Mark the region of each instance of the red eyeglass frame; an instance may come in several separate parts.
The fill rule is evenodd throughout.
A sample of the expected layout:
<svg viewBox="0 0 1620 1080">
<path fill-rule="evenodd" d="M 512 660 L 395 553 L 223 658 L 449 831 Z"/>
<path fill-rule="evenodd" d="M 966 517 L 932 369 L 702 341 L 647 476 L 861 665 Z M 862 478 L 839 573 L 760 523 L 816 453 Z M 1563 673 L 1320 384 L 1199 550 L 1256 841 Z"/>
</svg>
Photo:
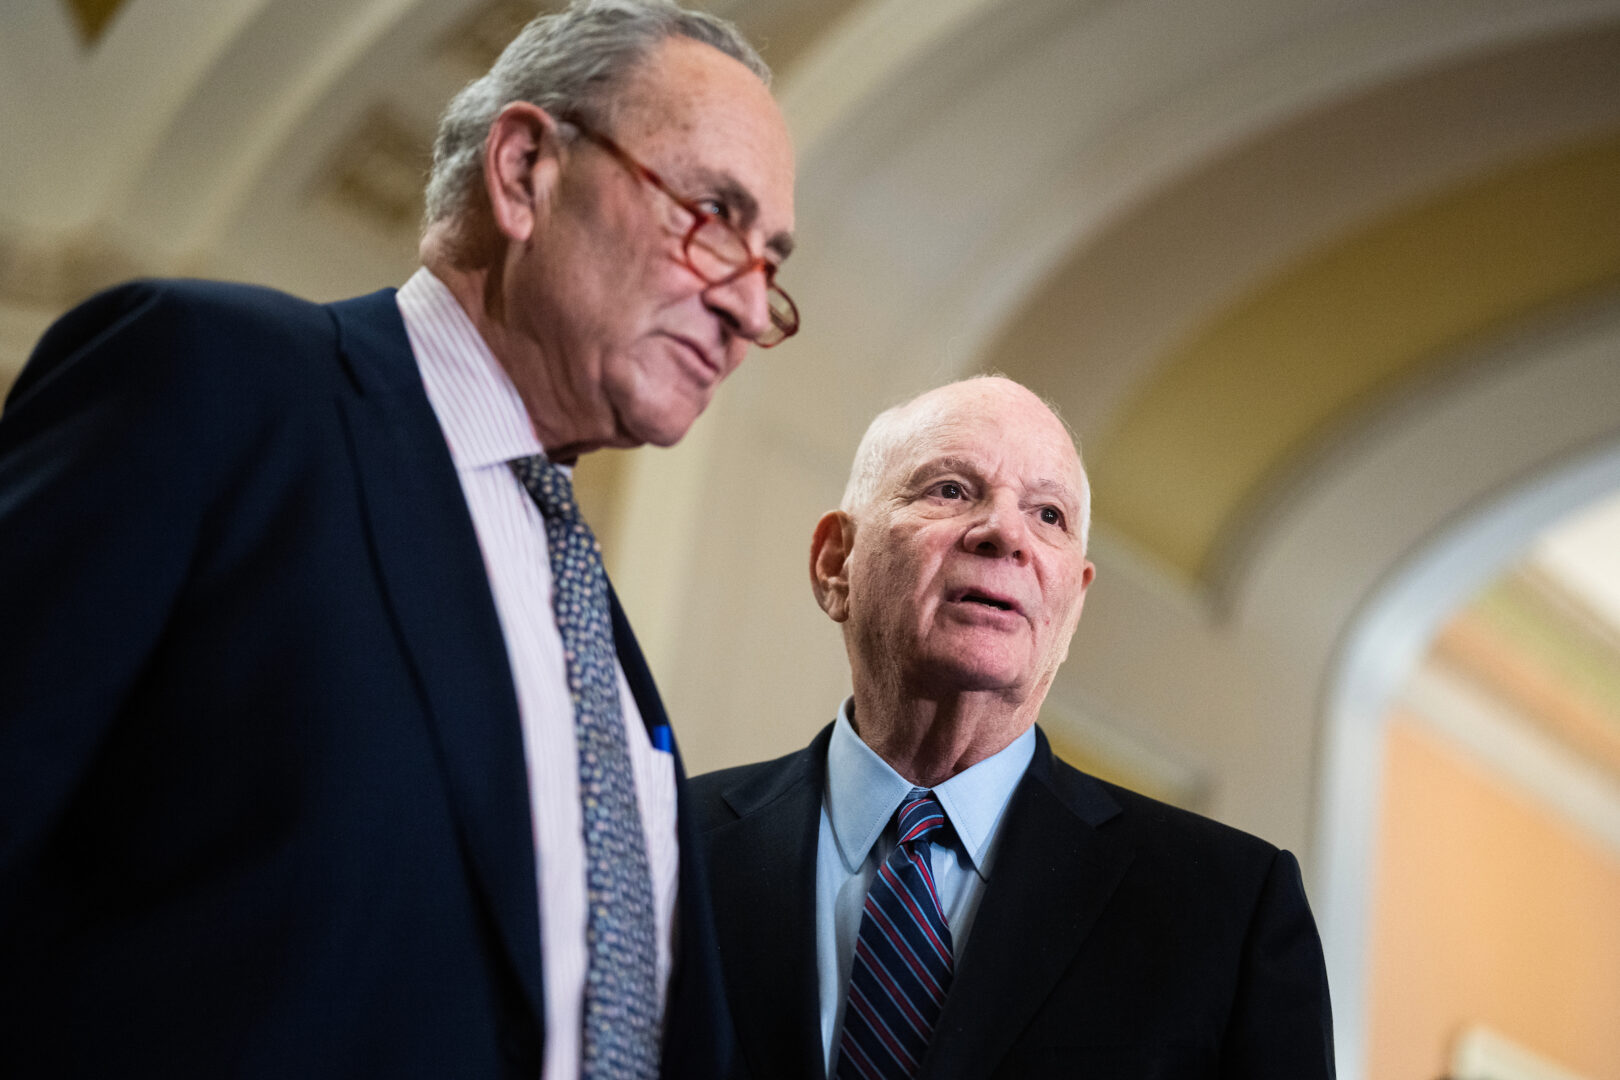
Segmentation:
<svg viewBox="0 0 1620 1080">
<path fill-rule="evenodd" d="M 767 305 L 770 315 L 771 326 L 753 340 L 760 348 L 772 348 L 796 334 L 800 328 L 800 316 L 795 302 L 774 280 L 778 266 L 762 256 L 750 254 L 750 259 L 721 278 L 715 279 L 701 270 L 690 254 L 690 247 L 701 230 L 712 222 L 732 234 L 742 251 L 751 252 L 748 240 L 736 226 L 676 193 L 657 172 L 637 159 L 608 136 L 575 119 L 569 119 L 568 123 L 584 138 L 604 150 L 632 174 L 661 192 L 692 216 L 693 223 L 684 236 L 681 247 L 682 262 L 697 276 L 711 286 L 724 285 L 758 269 L 763 271 L 767 288 Z"/>
</svg>

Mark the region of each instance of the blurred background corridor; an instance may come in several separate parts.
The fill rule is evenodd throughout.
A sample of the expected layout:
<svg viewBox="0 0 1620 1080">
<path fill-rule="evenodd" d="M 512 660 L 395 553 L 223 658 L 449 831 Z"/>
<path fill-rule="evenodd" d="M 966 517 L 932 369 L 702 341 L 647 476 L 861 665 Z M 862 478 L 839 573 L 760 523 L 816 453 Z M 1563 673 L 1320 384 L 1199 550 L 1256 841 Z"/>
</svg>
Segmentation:
<svg viewBox="0 0 1620 1080">
<path fill-rule="evenodd" d="M 581 490 L 695 772 L 796 750 L 831 717 L 848 688 L 841 639 L 810 598 L 806 566 L 811 527 L 838 500 L 855 443 L 873 413 L 927 386 L 998 369 L 1053 400 L 1081 436 L 1095 487 L 1097 585 L 1042 722 L 1060 752 L 1081 767 L 1258 833 L 1300 854 L 1328 952 L 1344 1080 L 1620 1080 L 1620 0 L 707 0 L 760 44 L 798 144 L 798 250 L 780 278 L 803 311 L 804 331 L 781 349 L 752 355 L 679 449 L 591 455 L 580 468 Z M 135 275 L 226 276 L 330 300 L 404 282 L 414 268 L 421 184 L 438 109 L 543 5 L 525 0 L 36 0 L 0 14 L 0 388 L 9 384 L 49 321 L 98 288 Z"/>
</svg>

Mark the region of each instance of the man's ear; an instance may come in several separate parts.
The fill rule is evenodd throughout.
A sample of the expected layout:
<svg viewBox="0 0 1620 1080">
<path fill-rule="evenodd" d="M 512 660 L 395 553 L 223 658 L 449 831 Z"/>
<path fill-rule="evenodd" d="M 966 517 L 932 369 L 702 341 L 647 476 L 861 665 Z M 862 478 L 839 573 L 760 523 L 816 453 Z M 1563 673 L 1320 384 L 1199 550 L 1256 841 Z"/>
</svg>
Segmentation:
<svg viewBox="0 0 1620 1080">
<path fill-rule="evenodd" d="M 824 514 L 818 522 L 813 534 L 810 555 L 810 574 L 816 601 L 831 619 L 842 624 L 849 616 L 849 591 L 848 564 L 854 541 L 855 524 L 848 514 L 835 510 Z"/>
<path fill-rule="evenodd" d="M 1079 595 L 1073 619 L 1073 624 L 1070 628 L 1071 636 L 1077 626 L 1081 616 L 1087 591 L 1095 576 L 1096 568 L 1090 560 L 1085 560 L 1079 584 Z"/>
<path fill-rule="evenodd" d="M 545 110 L 527 102 L 513 102 L 505 106 L 492 122 L 484 144 L 483 167 L 485 186 L 493 220 L 501 235 L 520 244 L 529 240 L 546 212 L 560 176 L 563 150 L 556 120 Z"/>
</svg>

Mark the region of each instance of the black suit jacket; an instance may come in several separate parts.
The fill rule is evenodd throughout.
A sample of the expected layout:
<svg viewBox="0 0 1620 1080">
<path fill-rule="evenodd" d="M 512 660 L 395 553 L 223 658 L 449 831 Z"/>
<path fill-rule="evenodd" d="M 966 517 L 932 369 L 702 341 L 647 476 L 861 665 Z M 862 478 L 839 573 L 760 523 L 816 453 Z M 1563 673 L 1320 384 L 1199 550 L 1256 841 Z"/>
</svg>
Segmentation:
<svg viewBox="0 0 1620 1080">
<path fill-rule="evenodd" d="M 1308 1080 L 1333 1076 L 1331 1021 L 1321 948 L 1294 857 L 1246 834 L 1085 775 L 1056 759 L 1039 731 L 1035 755 L 1008 808 L 989 880 L 920 1076 L 929 1080 L 1092 1078 L 1099 1080 Z M 713 881 L 721 954 L 744 1061 L 755 1080 L 823 1080 L 815 954 L 816 853 L 830 726 L 807 749 L 783 758 L 696 777 L 692 785 Z"/>
<path fill-rule="evenodd" d="M 0 415 L 0 1075 L 12 1076 L 536 1077 L 544 1035 L 535 863 L 517 703 L 503 638 L 463 493 L 421 382 L 391 290 L 333 305 L 315 305 L 267 290 L 199 282 L 138 282 L 100 295 L 61 319 L 41 341 Z M 726 1073 L 731 1042 L 685 782 L 677 801 L 682 855 L 678 949 L 666 1036 L 666 1075 L 708 1079 Z M 653 682 L 615 599 L 614 626 L 622 663 L 648 725 L 666 722 Z"/>
</svg>

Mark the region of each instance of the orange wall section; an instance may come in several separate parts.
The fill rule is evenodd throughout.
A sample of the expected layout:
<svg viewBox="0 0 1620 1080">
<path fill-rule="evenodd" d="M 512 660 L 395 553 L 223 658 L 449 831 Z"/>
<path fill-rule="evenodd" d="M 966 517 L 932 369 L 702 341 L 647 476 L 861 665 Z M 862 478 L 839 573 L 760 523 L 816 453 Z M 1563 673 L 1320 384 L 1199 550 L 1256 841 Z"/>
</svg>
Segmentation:
<svg viewBox="0 0 1620 1080">
<path fill-rule="evenodd" d="M 1530 1050 L 1594 1080 L 1620 1079 L 1620 856 L 1591 835 L 1569 824 L 1407 716 L 1397 715 L 1389 725 L 1371 941 L 1368 1052 L 1369 1080 L 1433 1080 L 1446 1074 L 1452 1041 L 1466 1024 L 1483 1023 Z"/>
</svg>

